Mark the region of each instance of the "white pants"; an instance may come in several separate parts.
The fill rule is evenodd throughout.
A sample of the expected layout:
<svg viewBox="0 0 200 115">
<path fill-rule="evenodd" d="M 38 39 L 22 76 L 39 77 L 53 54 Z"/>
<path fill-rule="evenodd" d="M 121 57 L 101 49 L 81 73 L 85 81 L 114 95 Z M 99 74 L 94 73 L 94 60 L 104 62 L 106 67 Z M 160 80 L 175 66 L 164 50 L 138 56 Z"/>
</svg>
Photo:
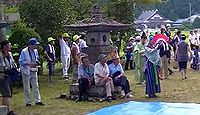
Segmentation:
<svg viewBox="0 0 200 115">
<path fill-rule="evenodd" d="M 63 77 L 69 76 L 68 75 L 68 70 L 70 66 L 70 56 L 61 56 L 61 59 L 63 71 Z"/>
<path fill-rule="evenodd" d="M 24 93 L 25 101 L 26 104 L 31 104 L 30 91 L 30 86 L 31 84 L 32 88 L 33 95 L 35 99 L 35 103 L 40 102 L 41 102 L 41 98 L 39 90 L 38 79 L 38 77 L 37 72 L 31 72 L 31 75 L 28 75 L 22 74 L 23 84 Z"/>
</svg>

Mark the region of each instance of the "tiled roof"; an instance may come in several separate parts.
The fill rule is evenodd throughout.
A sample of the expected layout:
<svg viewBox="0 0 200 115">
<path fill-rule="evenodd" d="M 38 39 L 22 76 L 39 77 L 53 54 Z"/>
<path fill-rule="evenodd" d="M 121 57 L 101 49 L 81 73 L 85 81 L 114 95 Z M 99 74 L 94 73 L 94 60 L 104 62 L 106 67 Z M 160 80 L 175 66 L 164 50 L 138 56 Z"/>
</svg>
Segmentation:
<svg viewBox="0 0 200 115">
<path fill-rule="evenodd" d="M 158 10 L 151 10 L 147 11 L 143 11 L 142 13 L 135 22 L 136 24 L 141 23 L 146 21 L 155 14 L 156 14 Z"/>
</svg>

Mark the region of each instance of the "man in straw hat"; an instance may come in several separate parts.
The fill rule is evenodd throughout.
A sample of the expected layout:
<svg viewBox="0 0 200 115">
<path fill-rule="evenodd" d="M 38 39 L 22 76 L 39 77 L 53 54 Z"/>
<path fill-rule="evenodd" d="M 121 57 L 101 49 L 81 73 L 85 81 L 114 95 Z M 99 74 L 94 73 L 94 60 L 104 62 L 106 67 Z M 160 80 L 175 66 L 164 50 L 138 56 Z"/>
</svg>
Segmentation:
<svg viewBox="0 0 200 115">
<path fill-rule="evenodd" d="M 69 41 L 70 35 L 69 37 L 68 33 L 64 33 L 61 38 L 60 40 L 61 54 L 61 58 L 63 73 L 63 78 L 64 80 L 68 80 L 69 79 L 68 74 L 68 70 L 70 65 L 70 61 L 71 51 Z"/>
<path fill-rule="evenodd" d="M 110 102 L 115 99 L 116 99 L 115 95 L 114 94 L 114 86 L 112 78 L 109 77 L 109 69 L 107 64 L 106 63 L 106 55 L 104 54 L 100 54 L 98 58 L 98 60 L 99 62 L 95 64 L 94 70 L 94 74 L 95 84 L 100 87 L 103 87 L 101 86 L 105 87 L 106 93 L 106 99 L 109 103 Z"/>
<path fill-rule="evenodd" d="M 109 65 L 109 71 L 110 75 L 109 75 L 113 80 L 114 86 L 121 86 L 123 91 L 124 91 L 125 95 L 125 97 L 129 98 L 132 97 L 133 97 L 130 93 L 130 87 L 129 82 L 127 78 L 124 73 L 122 66 L 120 62 L 120 60 L 119 56 L 115 56 L 114 58 L 113 56 L 113 63 Z"/>
<path fill-rule="evenodd" d="M 72 55 L 73 65 L 73 78 L 72 82 L 77 82 L 78 78 L 78 66 L 80 62 L 80 51 L 79 44 L 79 40 L 81 36 L 77 35 L 74 35 L 73 38 L 73 42 L 71 51 Z"/>
<path fill-rule="evenodd" d="M 52 78 L 53 75 L 55 71 L 55 62 L 56 58 L 55 53 L 55 47 L 54 49 L 55 39 L 53 37 L 49 37 L 48 39 L 48 43 L 45 49 L 45 52 L 44 53 L 47 59 L 49 72 L 48 79 L 48 83 L 53 83 Z"/>
</svg>

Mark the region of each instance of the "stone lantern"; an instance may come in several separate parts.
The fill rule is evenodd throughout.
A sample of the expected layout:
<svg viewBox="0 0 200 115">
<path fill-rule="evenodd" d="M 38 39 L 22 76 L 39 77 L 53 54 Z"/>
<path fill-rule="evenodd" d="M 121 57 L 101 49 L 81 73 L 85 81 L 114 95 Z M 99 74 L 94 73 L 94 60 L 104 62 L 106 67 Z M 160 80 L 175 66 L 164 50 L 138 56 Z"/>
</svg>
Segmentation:
<svg viewBox="0 0 200 115">
<path fill-rule="evenodd" d="M 86 32 L 86 39 L 87 45 L 90 47 L 84 48 L 82 52 L 88 54 L 90 59 L 93 64 L 97 62 L 98 60 L 97 61 L 98 56 L 102 53 L 107 54 L 114 48 L 117 48 L 112 46 L 111 47 L 110 41 L 111 37 L 110 32 L 113 31 L 117 32 L 130 30 L 131 28 L 131 24 L 122 24 L 113 20 L 110 20 L 102 15 L 100 8 L 98 5 L 95 5 L 91 14 L 91 16 L 90 18 L 84 19 L 75 24 L 67 25 L 65 25 L 66 30 L 72 31 L 85 32 Z"/>
</svg>

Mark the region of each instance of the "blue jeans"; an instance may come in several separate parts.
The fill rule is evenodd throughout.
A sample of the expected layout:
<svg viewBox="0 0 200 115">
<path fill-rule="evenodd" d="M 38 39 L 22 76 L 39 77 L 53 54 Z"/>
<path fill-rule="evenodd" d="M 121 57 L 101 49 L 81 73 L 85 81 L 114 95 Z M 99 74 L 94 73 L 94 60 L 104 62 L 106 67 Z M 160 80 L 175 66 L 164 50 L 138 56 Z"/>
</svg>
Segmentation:
<svg viewBox="0 0 200 115">
<path fill-rule="evenodd" d="M 49 75 L 53 75 L 55 72 L 55 63 L 53 62 L 48 62 Z"/>
</svg>

